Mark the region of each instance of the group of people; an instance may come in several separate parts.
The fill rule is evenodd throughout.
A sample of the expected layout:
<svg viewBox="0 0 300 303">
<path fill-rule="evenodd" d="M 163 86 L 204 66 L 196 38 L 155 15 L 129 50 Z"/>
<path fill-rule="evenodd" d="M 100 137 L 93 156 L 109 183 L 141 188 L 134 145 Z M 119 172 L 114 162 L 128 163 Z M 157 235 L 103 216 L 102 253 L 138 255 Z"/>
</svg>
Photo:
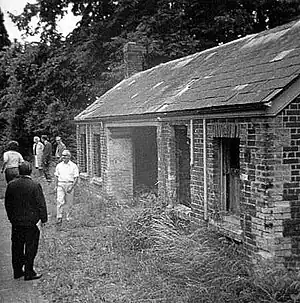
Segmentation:
<svg viewBox="0 0 300 303">
<path fill-rule="evenodd" d="M 35 167 L 38 171 L 40 176 L 44 175 L 47 181 L 51 182 L 52 180 L 50 173 L 50 165 L 52 157 L 52 145 L 49 141 L 48 137 L 45 135 L 41 135 L 41 139 L 37 136 L 34 137 L 33 151 L 34 161 L 34 165 Z M 63 142 L 60 136 L 56 136 L 56 142 L 57 146 L 56 148 L 55 157 L 57 161 L 60 161 L 62 156 L 62 152 L 66 149 L 66 145 Z"/>
<path fill-rule="evenodd" d="M 8 150 L 3 154 L 3 161 L 2 172 L 4 172 L 7 183 L 5 194 L 5 207 L 7 215 L 12 227 L 11 238 L 12 243 L 11 247 L 12 257 L 13 276 L 16 279 L 23 277 L 25 281 L 39 279 L 42 275 L 35 272 L 34 267 L 34 262 L 38 249 L 40 234 L 41 230 L 48 219 L 47 209 L 45 197 L 43 192 L 42 185 L 31 177 L 32 169 L 32 164 L 24 160 L 22 156 L 18 151 L 19 145 L 17 141 L 11 141 L 8 146 Z M 56 137 L 57 145 L 55 156 L 57 160 L 54 174 L 55 180 L 57 220 L 57 224 L 61 224 L 64 218 L 69 222 L 74 196 L 74 189 L 78 181 L 79 173 L 78 165 L 71 161 L 71 153 L 62 142 L 60 137 Z M 33 153 L 34 157 L 34 165 L 39 171 L 43 170 L 47 181 L 52 180 L 49 168 L 52 156 L 52 146 L 47 137 L 43 135 L 40 140 L 38 136 L 34 137 Z"/>
</svg>

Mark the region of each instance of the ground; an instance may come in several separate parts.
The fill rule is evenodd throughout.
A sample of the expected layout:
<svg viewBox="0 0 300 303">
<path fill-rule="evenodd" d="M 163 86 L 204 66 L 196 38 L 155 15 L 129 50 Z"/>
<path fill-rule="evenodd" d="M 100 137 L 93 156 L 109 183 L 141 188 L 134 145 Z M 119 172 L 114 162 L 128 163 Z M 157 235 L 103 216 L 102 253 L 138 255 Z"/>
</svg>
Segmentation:
<svg viewBox="0 0 300 303">
<path fill-rule="evenodd" d="M 44 274 L 40 280 L 28 282 L 21 280 L 13 280 L 10 264 L 10 230 L 2 202 L 1 223 L 1 251 L 0 267 L 1 273 L 0 302 L 31 302 L 42 303 L 42 297 L 50 303 L 82 302 L 87 303 L 194 303 L 222 303 L 226 302 L 251 303 L 263 302 L 268 303 L 286 302 L 291 303 L 300 302 L 300 275 L 296 272 L 289 272 L 272 264 L 260 264 L 256 266 L 238 252 L 235 246 L 227 242 L 226 238 L 210 230 L 205 224 L 196 228 L 191 226 L 168 211 L 155 199 L 130 201 L 126 204 L 119 204 L 116 200 L 96 197 L 84 190 L 79 183 L 76 192 L 72 220 L 61 225 L 56 225 L 55 214 L 55 200 L 54 183 L 48 183 L 34 173 L 33 177 L 41 182 L 47 201 L 49 219 L 41 235 L 39 250 L 35 265 L 37 271 Z M 0 181 L 1 198 L 3 197 L 5 185 L 2 177 Z"/>
</svg>

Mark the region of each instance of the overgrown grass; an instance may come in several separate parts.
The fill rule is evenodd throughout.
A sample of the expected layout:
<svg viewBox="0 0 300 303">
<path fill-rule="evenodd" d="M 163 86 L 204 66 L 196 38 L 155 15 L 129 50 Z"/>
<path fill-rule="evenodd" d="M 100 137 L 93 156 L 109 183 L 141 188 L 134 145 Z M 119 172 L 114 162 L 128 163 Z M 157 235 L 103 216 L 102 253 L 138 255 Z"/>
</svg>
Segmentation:
<svg viewBox="0 0 300 303">
<path fill-rule="evenodd" d="M 188 222 L 180 220 L 151 195 L 133 203 L 119 205 L 116 201 L 109 199 L 98 199 L 87 193 L 78 190 L 73 214 L 74 220 L 69 223 L 64 223 L 61 228 L 57 228 L 52 217 L 43 235 L 37 261 L 38 269 L 45 273 L 44 278 L 38 283 L 38 287 L 50 302 L 150 302 L 172 302 L 185 303 L 212 302 L 216 303 L 231 302 L 300 302 L 300 275 L 296 272 L 290 272 L 273 264 L 260 264 L 255 266 L 237 250 L 235 246 L 219 235 L 209 230 L 205 225 L 195 228 Z"/>
</svg>

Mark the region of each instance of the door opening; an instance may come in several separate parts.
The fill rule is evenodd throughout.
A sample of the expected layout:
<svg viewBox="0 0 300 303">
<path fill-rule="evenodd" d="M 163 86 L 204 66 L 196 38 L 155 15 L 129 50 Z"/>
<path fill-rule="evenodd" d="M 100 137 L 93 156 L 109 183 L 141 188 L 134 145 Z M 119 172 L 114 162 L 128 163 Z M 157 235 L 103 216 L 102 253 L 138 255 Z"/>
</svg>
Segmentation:
<svg viewBox="0 0 300 303">
<path fill-rule="evenodd" d="M 238 214 L 240 210 L 239 204 L 240 196 L 240 152 L 239 154 L 240 139 L 236 138 L 221 138 L 220 141 L 221 163 L 221 199 L 224 210 L 228 213 L 234 214 Z"/>
<path fill-rule="evenodd" d="M 187 126 L 175 126 L 175 131 L 176 153 L 176 168 L 177 173 L 176 176 L 177 190 L 177 194 L 178 202 L 189 207 L 191 203 L 190 186 L 190 140 L 187 135 Z"/>
<path fill-rule="evenodd" d="M 140 127 L 135 127 L 132 132 L 133 143 L 134 157 L 134 174 L 133 185 L 135 193 L 140 193 L 141 191 L 152 192 L 157 192 L 158 169 L 157 146 L 157 142 L 156 127 L 146 126 Z"/>
</svg>

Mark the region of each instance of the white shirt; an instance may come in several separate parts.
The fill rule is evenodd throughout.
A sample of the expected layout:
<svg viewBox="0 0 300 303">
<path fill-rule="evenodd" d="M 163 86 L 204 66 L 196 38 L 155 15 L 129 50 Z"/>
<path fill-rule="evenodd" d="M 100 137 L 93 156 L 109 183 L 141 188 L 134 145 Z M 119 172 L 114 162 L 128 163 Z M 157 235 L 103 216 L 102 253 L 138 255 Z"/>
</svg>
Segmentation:
<svg viewBox="0 0 300 303">
<path fill-rule="evenodd" d="M 63 161 L 58 164 L 57 164 L 54 175 L 58 178 L 58 182 L 73 182 L 75 178 L 79 176 L 79 171 L 78 167 L 74 162 L 70 161 L 68 163 L 64 163 Z"/>
<path fill-rule="evenodd" d="M 19 164 L 20 164 L 23 162 L 24 162 L 22 155 L 19 152 L 15 151 L 5 151 L 3 155 L 3 160 L 6 164 L 5 168 L 18 168 Z"/>
</svg>

